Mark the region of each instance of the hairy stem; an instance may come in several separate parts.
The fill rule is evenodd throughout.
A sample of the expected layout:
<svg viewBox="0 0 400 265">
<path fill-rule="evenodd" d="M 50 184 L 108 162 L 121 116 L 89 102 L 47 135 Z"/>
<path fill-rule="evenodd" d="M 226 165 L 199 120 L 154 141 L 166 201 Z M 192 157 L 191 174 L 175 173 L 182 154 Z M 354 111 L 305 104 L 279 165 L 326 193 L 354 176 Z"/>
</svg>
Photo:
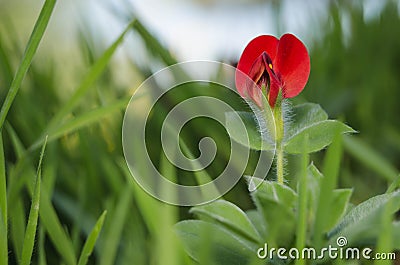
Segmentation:
<svg viewBox="0 0 400 265">
<path fill-rule="evenodd" d="M 284 174 L 283 157 L 284 157 L 282 148 L 280 147 L 281 148 L 277 149 L 277 179 L 278 183 L 283 184 L 284 182 Z"/>
<path fill-rule="evenodd" d="M 276 128 L 276 159 L 277 175 L 277 179 L 278 183 L 283 184 L 284 182 L 284 158 L 283 145 L 284 129 L 284 125 L 282 107 L 282 101 L 279 96 L 278 99 L 273 110 Z"/>
</svg>

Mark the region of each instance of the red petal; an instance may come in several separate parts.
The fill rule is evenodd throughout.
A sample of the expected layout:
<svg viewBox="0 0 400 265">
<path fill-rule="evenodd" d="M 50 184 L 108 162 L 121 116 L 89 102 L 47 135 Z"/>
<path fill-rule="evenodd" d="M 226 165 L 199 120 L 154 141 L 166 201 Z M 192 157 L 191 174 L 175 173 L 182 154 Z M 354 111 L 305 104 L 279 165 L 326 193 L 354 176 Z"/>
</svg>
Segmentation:
<svg viewBox="0 0 400 265">
<path fill-rule="evenodd" d="M 264 52 L 268 54 L 272 61 L 274 61 L 278 45 L 278 40 L 276 37 L 268 35 L 262 35 L 255 38 L 246 46 L 238 63 L 237 68 L 243 72 L 247 74 L 250 70 L 255 60 Z"/>
<path fill-rule="evenodd" d="M 248 44 L 244 50 L 240 59 L 237 66 L 238 71 L 240 71 L 243 73 L 236 73 L 236 86 L 239 93 L 244 97 L 259 93 L 253 93 L 253 91 L 247 91 L 246 80 L 247 79 L 245 75 L 249 75 L 251 69 L 253 64 L 258 57 L 264 52 L 268 54 L 272 61 L 274 61 L 277 49 L 278 44 L 278 40 L 276 37 L 268 35 L 262 35 L 255 38 Z"/>
<path fill-rule="evenodd" d="M 254 82 L 257 82 L 260 78 L 268 66 L 268 64 L 266 61 L 266 56 L 269 56 L 264 52 L 259 56 L 257 57 L 247 74 Z"/>
<path fill-rule="evenodd" d="M 306 84 L 309 76 L 310 70 L 310 59 L 306 48 L 302 42 L 292 34 L 285 34 L 280 38 L 277 50 L 277 54 L 274 62 L 275 72 L 278 72 L 283 83 L 283 96 L 286 98 L 291 98 L 298 95 L 302 91 Z"/>
</svg>

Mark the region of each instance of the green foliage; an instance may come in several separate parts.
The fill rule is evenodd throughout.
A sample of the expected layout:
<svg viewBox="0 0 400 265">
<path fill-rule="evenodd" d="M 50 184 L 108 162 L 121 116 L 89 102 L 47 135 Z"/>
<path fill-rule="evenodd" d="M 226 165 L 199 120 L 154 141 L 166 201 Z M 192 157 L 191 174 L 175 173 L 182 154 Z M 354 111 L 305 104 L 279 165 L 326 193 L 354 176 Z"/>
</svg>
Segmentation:
<svg viewBox="0 0 400 265">
<path fill-rule="evenodd" d="M 28 222 L 26 228 L 24 240 L 22 248 L 21 264 L 28 265 L 31 263 L 32 252 L 34 246 L 35 238 L 37 227 L 39 213 L 40 203 L 41 176 L 41 170 L 44 153 L 47 141 L 47 137 L 41 151 L 36 177 L 34 191 L 32 197 L 32 202 L 29 215 Z"/>
<path fill-rule="evenodd" d="M 344 236 L 348 241 L 347 246 L 358 247 L 376 245 L 378 239 L 385 226 L 381 225 L 383 213 L 387 208 L 391 216 L 400 210 L 400 197 L 398 191 L 389 194 L 379 195 L 368 200 L 355 207 L 345 215 L 346 211 L 349 207 L 349 201 L 352 191 L 348 189 L 337 189 L 333 190 L 332 206 L 330 211 L 326 212 L 326 222 L 321 234 L 312 228 L 321 220 L 314 219 L 317 214 L 316 204 L 322 203 L 315 195 L 321 191 L 325 182 L 321 181 L 325 178 L 313 165 L 309 165 L 307 172 L 307 182 L 312 182 L 302 192 L 306 191 L 305 201 L 300 202 L 304 195 L 276 182 L 254 179 L 260 185 L 252 194 L 257 210 L 245 213 L 229 202 L 223 201 L 218 201 L 202 206 L 195 206 L 191 211 L 202 220 L 181 221 L 176 226 L 177 233 L 181 238 L 189 255 L 196 261 L 202 261 L 200 255 L 205 251 L 205 257 L 210 264 L 251 264 L 252 259 L 257 258 L 257 251 L 266 242 L 270 248 L 284 247 L 288 249 L 294 246 L 296 224 L 302 223 L 306 232 L 302 247 L 313 247 L 317 250 L 328 245 L 337 246 L 336 240 L 340 236 Z M 400 233 L 398 221 L 391 221 L 390 225 L 393 232 L 393 239 Z M 323 239 L 320 246 L 312 243 L 314 237 L 319 237 Z M 299 205 L 306 205 L 301 213 L 307 213 L 303 218 L 299 212 Z M 400 248 L 398 239 L 392 241 L 395 249 Z M 276 257 L 270 262 L 278 262 Z M 230 216 L 235 212 L 236 219 Z M 385 250 L 391 251 L 391 248 Z"/>
<path fill-rule="evenodd" d="M 8 256 L 7 252 L 8 246 L 7 247 L 8 242 L 7 207 L 6 179 L 5 168 L 5 162 L 3 146 L 3 138 L 0 130 L 0 265 L 4 265 L 8 264 Z"/>
<path fill-rule="evenodd" d="M 358 245 L 375 244 L 382 231 L 382 225 L 381 225 L 383 213 L 384 213 L 387 206 L 391 216 L 400 209 L 400 194 L 398 191 L 392 193 L 375 196 L 355 207 L 328 233 L 328 237 L 334 239 L 339 236 L 346 236 L 349 245 Z M 397 227 L 397 220 L 392 222 L 393 227 Z M 396 249 L 400 247 L 399 245 L 394 245 Z M 375 227 L 375 229 L 371 229 L 371 227 Z"/>
<path fill-rule="evenodd" d="M 179 236 L 183 242 L 189 255 L 196 261 L 202 264 L 248 264 L 248 263 L 254 255 L 254 250 L 257 246 L 257 245 L 248 241 L 248 239 L 234 233 L 222 227 L 212 223 L 198 220 L 188 220 L 178 223 L 175 227 Z"/>
<path fill-rule="evenodd" d="M 56 2 L 56 0 L 47 0 L 44 4 L 42 8 L 41 12 L 36 22 L 28 43 L 25 50 L 24 55 L 22 59 L 19 67 L 12 82 L 9 90 L 0 111 L 0 131 L 2 128 L 5 120 L 9 110 L 10 109 L 16 95 L 27 72 L 41 40 L 47 27 L 50 18 Z"/>
<path fill-rule="evenodd" d="M 376 196 L 353 208 L 347 215 L 352 189 L 336 189 L 342 153 L 342 130 L 333 128 L 332 136 L 333 144 L 329 147 L 325 158 L 323 171 L 324 175 L 312 164 L 307 168 L 310 139 L 308 133 L 303 134 L 301 144 L 303 149 L 302 156 L 302 169 L 296 191 L 285 185 L 275 182 L 248 177 L 249 186 L 258 188 L 250 193 L 257 210 L 248 212 L 248 218 L 243 218 L 243 213 L 232 204 L 228 202 L 218 201 L 207 205 L 194 207 L 191 211 L 197 215 L 202 221 L 202 226 L 206 226 L 203 222 L 208 223 L 212 228 L 202 230 L 198 228 L 198 221 L 184 221 L 177 224 L 177 230 L 183 241 L 189 254 L 193 259 L 200 261 L 196 253 L 201 245 L 198 239 L 206 236 L 202 233 L 218 234 L 228 230 L 235 235 L 227 236 L 222 243 L 219 238 L 207 237 L 208 246 L 222 245 L 229 248 L 233 252 L 240 254 L 240 258 L 235 258 L 245 264 L 250 264 L 257 256 L 259 248 L 266 244 L 270 249 L 283 247 L 287 250 L 296 246 L 300 252 L 306 247 L 312 247 L 320 255 L 319 251 L 325 247 L 338 245 L 337 241 L 339 237 L 345 237 L 346 246 L 357 247 L 361 248 L 367 245 L 377 246 L 379 250 L 388 252 L 399 248 L 392 234 L 398 234 L 398 221 L 392 221 L 394 214 L 400 210 L 399 191 Z M 304 104 L 298 107 L 299 119 L 292 124 L 293 128 L 304 128 L 307 124 L 326 120 L 327 116 L 317 104 Z M 226 258 L 222 259 L 210 251 L 206 253 L 208 263 L 215 264 L 230 264 L 230 260 Z M 257 231 L 262 236 L 253 242 L 244 241 L 243 234 L 254 240 L 258 238 L 242 232 L 244 227 L 249 232 Z M 286 259 L 280 260 L 279 254 L 272 257 L 267 256 L 270 264 L 287 263 Z M 251 249 L 252 254 L 238 252 L 236 244 L 244 244 Z M 296 264 L 305 264 L 305 260 L 296 260 Z M 328 262 L 326 254 L 323 261 Z M 230 117 L 235 115 L 226 115 Z"/>
<path fill-rule="evenodd" d="M 106 217 L 107 211 L 104 211 L 99 218 L 99 220 L 97 220 L 96 224 L 93 228 L 92 233 L 91 231 L 82 249 L 81 255 L 79 256 L 78 265 L 85 265 L 87 262 L 89 257 L 92 253 L 94 247 L 101 231 L 102 226 L 103 228 L 104 218 Z"/>
<path fill-rule="evenodd" d="M 398 133 L 400 124 L 398 116 L 400 106 L 397 100 L 400 96 L 399 84 L 400 80 L 399 69 L 400 51 L 396 47 L 400 47 L 400 19 L 398 11 L 398 1 L 382 1 L 382 10 L 371 12 L 363 8 L 364 2 L 333 1 L 330 6 L 328 15 L 322 25 L 323 34 L 312 44 L 311 54 L 311 74 L 307 87 L 302 94 L 303 99 L 319 103 L 326 110 L 330 117 L 341 117 L 360 133 L 356 140 L 354 136 L 349 140 L 345 139 L 344 146 L 347 154 L 340 182 L 347 187 L 357 187 L 354 199 L 358 201 L 365 199 L 384 190 L 388 181 L 393 180 L 398 174 L 400 166 L 398 158 L 400 154 L 399 137 Z"/>
<path fill-rule="evenodd" d="M 241 112 L 229 112 L 225 114 L 226 120 L 226 128 L 229 136 L 237 142 L 252 149 L 259 150 L 273 150 L 275 146 L 270 138 L 266 136 L 264 138 L 259 128 L 259 123 L 257 119 L 253 113 L 249 112 Z M 241 131 L 237 129 L 243 124 L 245 126 L 247 135 L 239 133 Z"/>
<path fill-rule="evenodd" d="M 104 221 L 107 212 L 105 211 L 104 211 L 96 223 L 88 237 L 82 249 L 82 251 L 77 264 L 79 265 L 83 265 L 87 264 L 89 256 L 90 256 L 93 250 L 98 237 L 101 231 Z"/>
<path fill-rule="evenodd" d="M 48 22 L 55 1 L 46 1 L 25 52 L 2 108 L 1 118 L 3 122 L 14 98 L 15 102 L 4 126 L 7 130 L 5 134 L 6 142 L 1 141 L 0 182 L 1 194 L 0 201 L 1 219 L 0 226 L 1 264 L 12 264 L 17 261 L 21 264 L 37 264 L 53 264 L 58 260 L 65 264 L 87 264 L 93 251 L 97 252 L 96 256 L 101 256 L 104 263 L 108 261 L 113 264 L 119 250 L 119 241 L 125 226 L 120 216 L 126 215 L 131 200 L 125 200 L 123 209 L 116 209 L 115 224 L 107 229 L 109 243 L 105 244 L 102 253 L 96 244 L 105 219 L 104 212 L 95 225 L 95 217 L 100 209 L 105 207 L 102 202 L 80 220 L 82 210 L 75 205 L 68 209 L 72 209 L 68 218 L 68 211 L 63 209 L 60 216 L 60 205 L 69 205 L 71 194 L 61 196 L 55 190 L 56 178 L 62 180 L 66 188 L 71 177 L 63 178 L 71 173 L 70 169 L 64 170 L 67 165 L 75 164 L 83 174 L 96 175 L 85 163 L 78 162 L 71 157 L 74 151 L 73 142 L 69 136 L 79 138 L 86 133 L 76 134 L 78 130 L 99 121 L 103 121 L 112 113 L 122 109 L 127 105 L 128 97 L 115 95 L 108 105 L 103 105 L 86 112 L 77 111 L 77 107 L 89 90 L 97 87 L 93 85 L 109 65 L 113 54 L 122 43 L 124 35 L 131 29 L 133 24 L 129 24 L 126 29 L 95 63 L 74 94 L 56 113 L 51 120 L 40 115 L 54 112 L 49 110 L 52 105 L 47 103 L 60 101 L 55 90 L 60 88 L 52 80 L 52 73 L 41 74 L 38 66 L 34 64 L 28 69 Z M 34 172 L 32 162 L 35 149 L 40 146 L 47 137 L 49 134 L 49 141 L 64 138 L 64 143 L 50 145 L 48 160 L 43 171 L 39 169 L 36 176 Z M 104 164 L 101 170 L 106 169 L 107 174 L 115 174 L 121 179 L 110 186 L 119 185 L 118 190 L 123 184 L 123 177 L 117 165 L 110 166 L 109 162 Z M 32 94 L 23 87 L 21 96 L 16 96 L 26 72 L 29 78 L 25 83 L 40 90 Z M 25 188 L 32 199 L 30 211 L 25 212 Z M 72 182 L 82 195 L 82 185 L 89 185 L 80 180 Z M 107 146 L 101 146 L 104 160 L 108 152 Z M 35 119 L 21 119 L 21 113 L 26 113 Z M 2 53 L 4 61 L 11 60 L 10 54 Z M 132 193 L 130 187 L 125 194 L 131 199 Z M 103 144 L 103 135 L 94 137 Z M 67 229 L 68 219 L 73 221 L 73 225 Z M 55 251 L 45 250 L 50 243 Z M 0 46 L 4 49 L 8 43 L 2 42 Z M 85 242 L 81 242 L 82 234 L 87 238 Z M 99 181 L 92 178 L 92 184 Z M 40 94 L 45 94 L 45 101 L 41 104 L 44 97 Z M 36 111 L 26 111 L 35 107 Z M 89 198 L 86 194 L 79 198 Z M 43 119 L 47 122 L 36 122 Z M 44 155 L 42 150 L 40 161 Z M 89 184 L 96 188 L 100 186 Z M 121 231 L 116 234 L 116 228 Z M 6 153 L 4 157 L 3 145 Z M 28 150 L 24 146 L 31 146 Z M 7 175 L 5 170 L 7 161 Z M 9 175 L 9 182 L 5 183 Z M 56 206 L 52 203 L 54 198 Z M 67 188 L 66 193 L 70 193 Z"/>
<path fill-rule="evenodd" d="M 305 128 L 299 132 L 291 136 L 285 144 L 285 148 L 286 152 L 293 154 L 301 153 L 301 140 L 305 135 L 309 135 L 309 144 L 306 152 L 315 152 L 320 150 L 324 148 L 331 143 L 335 135 L 336 131 L 340 131 L 342 133 L 354 133 L 355 131 L 350 127 L 338 121 L 334 120 L 327 120 L 318 123 L 312 124 Z"/>
<path fill-rule="evenodd" d="M 283 142 L 285 152 L 292 154 L 298 154 L 302 153 L 302 145 L 305 134 L 309 137 L 309 142 L 306 149 L 307 153 L 319 151 L 329 145 L 337 132 L 342 133 L 356 133 L 353 129 L 347 125 L 335 120 L 328 120 L 328 116 L 324 110 L 317 104 L 309 103 L 298 105 L 291 110 L 285 110 L 293 115 L 293 120 L 289 122 L 285 131 L 285 136 Z M 231 138 L 237 142 L 256 150 L 269 150 L 273 149 L 274 145 L 273 133 L 262 133 L 266 131 L 263 124 L 267 124 L 274 121 L 254 117 L 256 116 L 249 112 L 239 112 L 235 113 L 226 113 L 226 124 L 227 130 Z M 237 128 L 243 123 L 247 130 L 247 135 L 239 134 Z"/>
<path fill-rule="evenodd" d="M 366 167 L 376 172 L 376 173 L 389 181 L 393 181 L 398 173 L 397 169 L 391 164 L 381 155 L 369 146 L 359 139 L 345 138 L 344 144 L 347 151 L 356 159 L 366 165 Z"/>
<path fill-rule="evenodd" d="M 256 242 L 260 242 L 261 238 L 257 231 L 253 225 L 244 212 L 240 210 L 237 206 L 227 201 L 222 200 L 218 200 L 210 204 L 205 205 L 192 208 L 190 212 L 194 214 L 199 217 L 199 219 L 206 221 L 217 221 L 217 223 L 222 224 L 227 228 L 238 233 L 242 233 L 244 237 L 247 237 L 252 240 Z"/>
<path fill-rule="evenodd" d="M 314 246 L 317 237 L 319 246 L 334 244 L 338 235 L 346 236 L 351 246 L 372 246 L 381 251 L 400 249 L 400 224 L 394 215 L 399 209 L 398 181 L 394 181 L 386 194 L 373 197 L 352 208 L 350 195 L 354 204 L 386 189 L 386 182 L 394 180 L 398 173 L 399 133 L 398 106 L 399 17 L 391 3 L 383 10 L 380 17 L 368 21 L 363 18 L 363 10 L 350 4 L 332 5 L 324 33 L 311 49 L 312 67 L 310 80 L 299 101 L 317 102 L 322 105 L 307 103 L 295 105 L 288 116 L 291 121 L 285 134 L 286 152 L 294 155 L 288 156 L 288 186 L 262 180 L 258 189 L 249 195 L 243 180 L 224 198 L 233 202 L 222 200 L 190 209 L 167 205 L 152 198 L 135 183 L 123 160 L 120 139 L 122 112 L 131 93 L 129 89 L 152 73 L 149 69 L 155 65 L 169 65 L 179 62 L 166 47 L 137 19 L 130 23 L 111 45 L 105 46 L 99 37 L 88 31 L 80 35 L 80 50 L 74 50 L 74 57 L 59 50 L 54 54 L 42 49 L 42 56 L 35 56 L 56 1 L 46 1 L 26 47 L 18 41 L 13 23 L 8 14 L 0 9 L 0 95 L 2 99 L 0 145 L 0 264 L 150 264 L 184 265 L 197 263 L 204 264 L 266 264 L 256 257 L 255 251 L 267 242 L 273 246 Z M 182 151 L 188 156 L 196 157 L 197 140 L 206 134 L 223 143 L 218 146 L 218 157 L 210 168 L 196 178 L 210 180 L 224 165 L 229 155 L 226 131 L 207 121 L 200 121 L 187 129 L 180 141 Z M 209 85 L 209 95 L 232 102 L 248 129 L 252 158 L 256 157 L 262 142 L 270 149 L 272 145 L 259 130 L 264 132 L 237 96 L 224 93 Z M 161 152 L 156 133 L 151 133 L 149 144 L 156 167 L 172 181 L 186 179 L 186 173 L 173 167 Z M 127 65 L 113 60 L 118 49 L 126 44 L 127 35 L 133 31 L 135 40 L 147 47 L 144 51 L 128 46 L 136 53 L 151 54 L 150 61 L 141 62 L 135 57 L 126 59 Z M 321 106 L 333 117 L 338 117 L 358 130 L 360 135 L 343 138 L 343 152 L 340 144 L 323 160 L 324 148 L 336 141 L 337 133 L 354 133 L 353 129 L 335 120 L 330 120 Z M 164 113 L 180 100 L 196 95 L 195 89 L 179 95 L 170 95 L 166 104 L 153 113 L 154 120 L 162 121 Z M 40 179 L 36 172 L 38 150 L 47 134 L 49 139 Z M 236 135 L 234 115 L 227 113 L 227 132 L 234 140 L 247 145 L 244 135 Z M 345 38 L 342 11 L 349 13 L 351 35 Z M 188 218 L 189 211 L 201 220 L 179 221 Z M 120 75 L 128 76 L 129 81 L 121 86 Z M 274 259 L 271 264 L 283 264 L 291 262 Z M 308 153 L 320 151 L 311 155 L 315 164 L 309 164 Z M 300 169 L 294 166 L 297 159 L 301 159 Z M 178 239 L 171 228 L 178 222 L 175 227 Z M 77 87 L 69 94 L 72 85 Z M 182 251 L 184 247 L 191 258 Z M 321 175 L 318 169 L 323 164 Z"/>
</svg>

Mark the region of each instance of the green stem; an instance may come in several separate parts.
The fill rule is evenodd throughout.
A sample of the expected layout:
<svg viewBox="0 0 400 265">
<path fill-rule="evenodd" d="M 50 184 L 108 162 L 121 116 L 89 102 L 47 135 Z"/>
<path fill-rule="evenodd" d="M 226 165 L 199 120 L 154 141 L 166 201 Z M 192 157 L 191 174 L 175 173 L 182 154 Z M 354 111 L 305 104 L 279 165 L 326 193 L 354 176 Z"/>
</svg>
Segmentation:
<svg viewBox="0 0 400 265">
<path fill-rule="evenodd" d="M 273 129 L 272 126 L 268 126 L 270 130 L 276 129 L 275 130 L 276 157 L 277 178 L 277 182 L 284 185 L 284 152 L 283 148 L 284 132 L 284 120 L 283 115 L 282 104 L 283 100 L 282 91 L 280 91 L 277 97 L 274 107 L 271 108 L 269 102 L 268 98 L 267 89 L 261 88 L 264 94 L 263 101 L 263 106 L 266 113 L 270 113 L 266 110 L 271 110 L 273 117 L 273 123 L 270 121 L 272 120 L 270 116 L 266 114 L 265 118 L 268 125 L 275 125 Z"/>
<path fill-rule="evenodd" d="M 284 184 L 284 175 L 283 158 L 283 154 L 282 147 L 279 147 L 277 150 L 277 179 L 278 183 L 283 184 Z"/>
<path fill-rule="evenodd" d="M 283 184 L 284 182 L 284 156 L 283 145 L 284 129 L 284 125 L 282 107 L 282 101 L 279 95 L 277 101 L 273 110 L 276 128 L 276 157 L 277 175 L 277 179 L 278 183 Z"/>
</svg>

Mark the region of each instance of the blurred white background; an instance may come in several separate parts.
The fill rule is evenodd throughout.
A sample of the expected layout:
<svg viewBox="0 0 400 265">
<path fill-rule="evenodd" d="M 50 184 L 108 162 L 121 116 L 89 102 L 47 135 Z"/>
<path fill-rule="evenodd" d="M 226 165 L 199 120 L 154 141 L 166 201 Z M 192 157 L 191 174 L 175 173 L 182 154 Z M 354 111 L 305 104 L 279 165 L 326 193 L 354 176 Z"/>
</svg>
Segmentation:
<svg viewBox="0 0 400 265">
<path fill-rule="evenodd" d="M 286 32 L 294 33 L 309 46 L 319 34 L 321 21 L 325 18 L 328 5 L 335 1 L 305 0 L 193 0 L 99 0 L 58 0 L 48 31 L 42 45 L 49 49 L 68 52 L 73 48 L 79 29 L 84 34 L 98 34 L 92 38 L 101 42 L 106 46 L 114 40 L 124 28 L 126 21 L 120 16 L 118 12 L 133 13 L 180 61 L 195 60 L 237 60 L 246 44 L 254 37 L 261 34 L 271 34 L 279 36 Z M 9 16 L 23 42 L 27 39 L 31 31 L 43 1 L 19 0 L 0 0 L 0 14 Z M 352 1 L 352 4 L 361 4 L 365 6 L 365 20 L 378 14 L 385 1 L 367 0 L 365 1 Z M 139 61 L 146 58 L 139 53 L 142 44 L 134 42 L 134 48 Z M 81 30 L 88 26 L 90 30 Z M 345 13 L 343 19 L 345 25 Z M 56 44 L 55 39 L 59 40 Z"/>
</svg>

